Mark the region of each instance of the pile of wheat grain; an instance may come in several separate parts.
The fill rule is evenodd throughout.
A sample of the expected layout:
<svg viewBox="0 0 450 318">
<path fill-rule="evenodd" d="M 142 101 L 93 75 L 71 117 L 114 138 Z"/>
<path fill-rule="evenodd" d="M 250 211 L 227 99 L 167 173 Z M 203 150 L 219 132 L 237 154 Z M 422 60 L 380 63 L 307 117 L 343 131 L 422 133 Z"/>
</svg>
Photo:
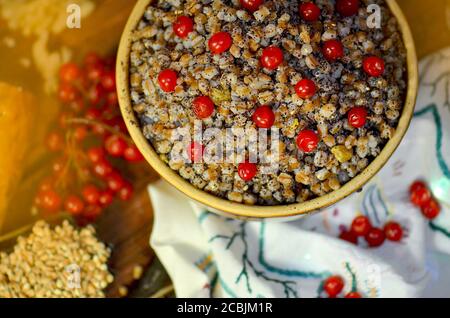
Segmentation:
<svg viewBox="0 0 450 318">
<path fill-rule="evenodd" d="M 34 226 L 31 233 L 28 237 L 20 237 L 11 254 L 0 253 L 0 298 L 30 298 L 35 297 L 44 298 L 105 297 L 104 290 L 113 280 L 113 276 L 109 273 L 107 264 L 110 254 L 110 250 L 96 238 L 94 229 L 90 226 L 80 230 L 76 229 L 67 221 L 53 229 L 45 221 L 39 221 Z"/>
</svg>

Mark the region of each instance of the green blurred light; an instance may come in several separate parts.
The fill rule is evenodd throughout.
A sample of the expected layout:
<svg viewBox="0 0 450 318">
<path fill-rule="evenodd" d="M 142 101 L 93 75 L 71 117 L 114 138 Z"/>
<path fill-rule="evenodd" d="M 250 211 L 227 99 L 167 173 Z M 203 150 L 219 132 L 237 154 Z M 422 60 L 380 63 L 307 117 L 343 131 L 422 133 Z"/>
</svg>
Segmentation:
<svg viewBox="0 0 450 318">
<path fill-rule="evenodd" d="M 442 178 L 434 180 L 431 183 L 431 188 L 434 195 L 440 200 L 450 203 L 450 181 L 448 178 L 442 177 Z"/>
</svg>

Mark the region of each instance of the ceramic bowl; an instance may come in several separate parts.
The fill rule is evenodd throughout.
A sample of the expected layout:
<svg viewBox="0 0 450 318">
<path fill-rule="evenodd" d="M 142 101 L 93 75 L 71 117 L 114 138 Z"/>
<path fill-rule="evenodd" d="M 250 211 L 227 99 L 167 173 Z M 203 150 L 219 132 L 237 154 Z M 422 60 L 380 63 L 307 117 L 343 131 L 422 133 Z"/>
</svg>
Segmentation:
<svg viewBox="0 0 450 318">
<path fill-rule="evenodd" d="M 210 210 L 230 217 L 250 219 L 256 219 L 277 218 L 287 220 L 319 211 L 330 206 L 362 188 L 383 166 L 389 159 L 400 143 L 407 130 L 412 117 L 418 88 L 418 65 L 414 43 L 409 26 L 401 10 L 395 0 L 386 0 L 393 14 L 397 18 L 407 52 L 407 70 L 408 84 L 406 97 L 402 113 L 395 133 L 376 158 L 359 174 L 339 189 L 323 196 L 315 198 L 305 202 L 273 206 L 252 206 L 234 202 L 218 197 L 196 188 L 165 164 L 160 158 L 143 134 L 132 108 L 129 91 L 129 67 L 131 39 L 131 35 L 144 13 L 146 8 L 153 0 L 138 0 L 136 5 L 129 18 L 123 33 L 118 51 L 117 64 L 117 83 L 120 106 L 124 119 L 132 138 L 143 155 L 150 165 L 167 181 L 190 198 L 205 206 Z"/>
</svg>

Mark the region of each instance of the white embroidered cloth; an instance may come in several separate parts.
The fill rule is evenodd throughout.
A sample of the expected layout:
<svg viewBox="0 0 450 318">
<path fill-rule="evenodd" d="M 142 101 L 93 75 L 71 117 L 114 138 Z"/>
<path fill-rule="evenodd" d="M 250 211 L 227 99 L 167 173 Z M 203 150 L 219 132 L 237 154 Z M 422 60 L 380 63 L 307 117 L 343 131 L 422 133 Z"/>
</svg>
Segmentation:
<svg viewBox="0 0 450 318">
<path fill-rule="evenodd" d="M 345 280 L 344 293 L 357 289 L 365 297 L 450 297 L 450 230 L 450 47 L 424 59 L 420 64 L 421 84 L 414 118 L 408 132 L 397 151 L 378 175 L 360 193 L 356 193 L 325 211 L 290 223 L 250 222 L 227 219 L 209 212 L 191 202 L 176 190 L 163 181 L 149 187 L 155 215 L 151 244 L 171 277 L 178 297 L 325 297 L 322 288 L 322 280 L 332 274 L 341 275 Z M 400 243 L 386 242 L 379 248 L 367 248 L 362 239 L 357 246 L 336 238 L 344 227 L 348 227 L 357 214 L 366 214 L 375 226 L 383 226 L 387 220 L 394 220 L 407 229 L 407 235 Z M 427 221 L 408 199 L 408 188 L 413 181 L 422 178 L 428 181 L 434 193 L 440 200 L 442 211 L 439 217 L 431 222 Z"/>
</svg>

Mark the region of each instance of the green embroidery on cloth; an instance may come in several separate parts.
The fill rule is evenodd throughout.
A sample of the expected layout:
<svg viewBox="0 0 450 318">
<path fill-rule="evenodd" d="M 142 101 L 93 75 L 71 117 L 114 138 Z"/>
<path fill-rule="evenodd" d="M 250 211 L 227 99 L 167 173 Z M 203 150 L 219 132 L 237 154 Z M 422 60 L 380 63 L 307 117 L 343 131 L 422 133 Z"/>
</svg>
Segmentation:
<svg viewBox="0 0 450 318">
<path fill-rule="evenodd" d="M 352 270 L 350 263 L 346 262 L 345 264 L 346 270 L 350 273 L 352 280 L 352 285 L 351 292 L 357 292 L 358 288 L 357 287 L 357 280 L 356 275 Z"/>
<path fill-rule="evenodd" d="M 370 218 L 372 222 L 380 225 L 384 223 L 385 219 L 389 216 L 389 212 L 388 208 L 379 188 L 375 184 L 371 184 L 365 192 L 362 202 L 362 210 L 365 215 Z M 379 211 L 378 207 L 380 207 L 381 205 L 382 211 Z"/>
<path fill-rule="evenodd" d="M 438 232 L 449 238 L 450 238 L 450 232 L 441 226 L 440 226 L 436 224 L 432 221 L 431 222 L 430 220 L 429 225 L 432 231 Z"/>
<path fill-rule="evenodd" d="M 414 116 L 417 117 L 422 116 L 428 113 L 431 113 L 435 122 L 436 126 L 436 155 L 440 169 L 446 178 L 450 179 L 450 170 L 445 160 L 442 152 L 443 140 L 443 130 L 441 118 L 435 104 L 431 104 L 421 110 L 414 113 Z"/>
<path fill-rule="evenodd" d="M 233 220 L 234 222 L 238 222 L 238 229 L 233 232 L 232 234 L 228 235 L 219 234 L 215 235 L 209 239 L 209 243 L 213 243 L 217 240 L 226 241 L 225 249 L 227 250 L 231 248 L 235 243 L 239 242 L 242 244 L 243 248 L 241 259 L 242 263 L 242 268 L 235 280 L 235 284 L 239 285 L 243 280 L 247 291 L 251 296 L 254 292 L 251 282 L 250 272 L 252 272 L 256 277 L 265 281 L 271 284 L 279 285 L 283 290 L 286 298 L 292 297 L 297 298 L 298 296 L 296 288 L 296 282 L 291 280 L 284 280 L 269 276 L 265 271 L 259 269 L 250 258 L 248 254 L 249 252 L 249 246 L 247 240 L 247 231 L 246 227 L 248 223 L 244 221 L 239 221 Z M 229 294 L 233 290 L 222 280 L 219 273 L 218 280 L 224 289 Z M 207 218 L 209 214 L 205 214 L 205 212 L 201 214 L 203 220 Z M 265 297 L 258 293 L 257 297 Z"/>
<path fill-rule="evenodd" d="M 259 246 L 259 263 L 267 270 L 274 273 L 285 276 L 290 277 L 313 278 L 318 279 L 322 279 L 327 277 L 331 275 L 331 273 L 326 271 L 322 272 L 317 272 L 305 271 L 293 269 L 287 269 L 276 267 L 268 263 L 265 259 L 264 253 L 265 229 L 266 223 L 262 222 L 260 227 Z"/>
<path fill-rule="evenodd" d="M 436 104 L 431 104 L 421 110 L 414 113 L 414 116 L 417 117 L 422 116 L 428 113 L 431 113 L 435 122 L 437 131 L 436 136 L 436 155 L 440 169 L 445 177 L 450 180 L 450 170 L 444 158 L 442 151 L 443 133 L 442 122 Z M 450 238 L 450 231 L 435 223 L 430 220 L 429 226 L 432 231 L 440 233 L 449 238 Z"/>
</svg>

